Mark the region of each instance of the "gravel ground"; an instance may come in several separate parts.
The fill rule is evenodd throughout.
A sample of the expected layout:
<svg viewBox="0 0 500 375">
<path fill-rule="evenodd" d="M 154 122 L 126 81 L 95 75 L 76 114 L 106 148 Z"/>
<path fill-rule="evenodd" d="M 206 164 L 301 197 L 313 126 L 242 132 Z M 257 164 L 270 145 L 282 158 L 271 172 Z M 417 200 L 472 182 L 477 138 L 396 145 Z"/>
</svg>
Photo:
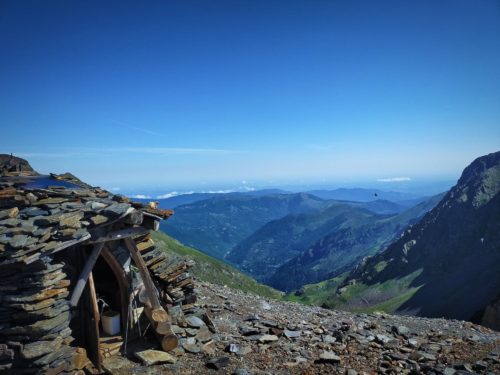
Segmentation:
<svg viewBox="0 0 500 375">
<path fill-rule="evenodd" d="M 384 313 L 366 314 L 356 314 L 287 302 L 271 300 L 212 284 L 202 283 L 198 289 L 198 305 L 210 318 L 215 330 L 201 339 L 193 330 L 179 328 L 181 347 L 172 352 L 174 364 L 145 366 L 119 357 L 107 360 L 106 367 L 114 374 L 236 374 L 240 375 L 257 374 L 394 374 L 500 374 L 500 333 L 468 322 L 442 319 L 431 319 L 390 315 Z M 196 335 L 197 339 L 188 337 Z"/>
</svg>

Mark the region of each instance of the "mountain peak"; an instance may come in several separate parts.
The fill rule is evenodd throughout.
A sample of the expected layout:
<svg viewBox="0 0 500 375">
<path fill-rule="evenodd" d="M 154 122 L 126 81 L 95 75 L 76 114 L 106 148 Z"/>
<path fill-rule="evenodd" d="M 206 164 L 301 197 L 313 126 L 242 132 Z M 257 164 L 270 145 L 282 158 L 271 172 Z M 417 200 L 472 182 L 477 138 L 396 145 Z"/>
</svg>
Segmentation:
<svg viewBox="0 0 500 375">
<path fill-rule="evenodd" d="M 463 203 L 470 202 L 475 207 L 479 207 L 489 202 L 500 190 L 500 151 L 477 158 L 469 166 L 465 168 L 457 184 L 450 193 L 452 198 L 457 197 L 458 201 Z"/>
</svg>

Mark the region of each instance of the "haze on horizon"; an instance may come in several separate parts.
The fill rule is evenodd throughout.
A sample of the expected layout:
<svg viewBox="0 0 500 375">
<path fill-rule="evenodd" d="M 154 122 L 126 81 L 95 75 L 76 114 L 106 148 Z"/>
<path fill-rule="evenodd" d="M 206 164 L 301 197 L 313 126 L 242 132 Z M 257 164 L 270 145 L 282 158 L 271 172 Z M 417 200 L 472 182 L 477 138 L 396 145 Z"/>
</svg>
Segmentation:
<svg viewBox="0 0 500 375">
<path fill-rule="evenodd" d="M 181 186 L 242 182 L 272 184 L 351 181 L 457 179 L 464 167 L 477 157 L 500 149 L 500 3 L 496 1 L 258 1 L 161 1 L 144 3 L 115 1 L 4 1 L 0 2 L 0 123 L 2 127 L 0 151 L 26 158 L 39 172 L 71 172 L 89 183 L 108 187 Z"/>
</svg>

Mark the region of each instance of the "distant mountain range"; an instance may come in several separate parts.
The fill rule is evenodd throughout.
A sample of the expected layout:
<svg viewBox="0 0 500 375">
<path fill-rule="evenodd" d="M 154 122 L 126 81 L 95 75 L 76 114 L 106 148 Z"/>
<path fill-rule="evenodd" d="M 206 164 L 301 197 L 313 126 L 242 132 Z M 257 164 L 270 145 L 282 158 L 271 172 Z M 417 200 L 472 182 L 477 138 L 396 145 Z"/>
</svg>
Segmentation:
<svg viewBox="0 0 500 375">
<path fill-rule="evenodd" d="M 133 198 L 135 201 L 146 202 L 154 201 L 158 203 L 159 208 L 166 209 L 174 209 L 179 206 L 194 203 L 203 200 L 220 197 L 235 196 L 240 196 L 244 195 L 249 196 L 260 196 L 276 194 L 294 194 L 291 192 L 279 189 L 263 189 L 259 190 L 242 192 L 195 192 L 176 194 L 167 198 L 160 198 L 156 199 L 152 198 Z"/>
<path fill-rule="evenodd" d="M 477 159 L 464 170 L 458 182 L 442 199 L 439 203 L 416 224 L 406 230 L 403 236 L 395 241 L 384 251 L 362 262 L 346 276 L 321 286 L 304 288 L 299 297 L 305 299 L 313 299 L 312 294 L 324 296 L 316 301 L 331 307 L 340 307 L 363 311 L 378 309 L 436 317 L 444 316 L 450 318 L 474 320 L 500 330 L 500 151 Z"/>
<path fill-rule="evenodd" d="M 184 243 L 219 259 L 223 259 L 264 283 L 285 291 L 300 287 L 305 283 L 315 282 L 327 278 L 353 266 L 356 261 L 365 256 L 374 254 L 403 231 L 405 227 L 419 218 L 437 202 L 440 198 L 417 198 L 406 194 L 388 193 L 402 201 L 396 202 L 379 199 L 375 190 L 361 189 L 352 189 L 354 199 L 373 197 L 372 201 L 346 201 L 326 200 L 307 193 L 277 193 L 273 191 L 242 193 L 196 195 L 193 202 L 175 207 L 175 216 L 161 226 L 165 232 Z M 174 201 L 170 198 L 159 202 L 163 206 Z M 348 196 L 347 189 L 339 190 L 344 198 Z"/>
<path fill-rule="evenodd" d="M 323 207 L 325 202 L 319 198 L 308 194 L 300 193 L 298 194 L 274 194 L 268 195 L 232 194 L 217 195 L 207 199 L 179 206 L 175 210 L 175 215 L 168 221 L 162 224 L 162 228 L 165 232 L 184 243 L 201 250 L 210 255 L 220 259 L 235 246 L 262 226 L 270 221 L 292 214 L 306 213 L 315 211 Z"/>
<path fill-rule="evenodd" d="M 340 188 L 332 190 L 317 190 L 305 191 L 305 193 L 316 196 L 325 200 L 341 200 L 355 202 L 370 202 L 380 200 L 395 202 L 403 207 L 409 207 L 414 205 L 426 198 L 416 194 L 390 191 L 385 191 L 376 189 L 354 188 Z M 174 195 L 170 197 L 161 199 L 145 198 L 133 198 L 137 201 L 146 202 L 153 200 L 157 201 L 160 208 L 170 209 L 174 209 L 179 206 L 194 203 L 203 200 L 224 196 L 239 196 L 243 195 L 252 196 L 259 196 L 281 194 L 296 194 L 295 192 L 279 189 L 262 189 L 246 192 L 211 193 L 207 192 L 197 192 Z"/>
</svg>

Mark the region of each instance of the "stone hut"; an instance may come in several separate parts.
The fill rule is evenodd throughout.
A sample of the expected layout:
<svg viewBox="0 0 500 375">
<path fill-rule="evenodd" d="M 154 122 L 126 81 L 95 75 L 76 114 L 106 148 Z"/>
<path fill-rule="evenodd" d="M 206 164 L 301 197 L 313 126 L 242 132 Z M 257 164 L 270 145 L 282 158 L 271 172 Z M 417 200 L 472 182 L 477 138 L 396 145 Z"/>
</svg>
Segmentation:
<svg viewBox="0 0 500 375">
<path fill-rule="evenodd" d="M 24 160 L 3 155 L 0 159 L 0 299 L 0 372 L 16 374 L 46 373 L 50 374 L 83 373 L 82 369 L 102 372 L 104 358 L 123 351 L 128 343 L 147 333 L 165 351 L 174 349 L 179 341 L 172 327 L 196 312 L 194 306 L 195 298 L 193 281 L 188 271 L 190 264 L 156 248 L 149 233 L 158 229 L 160 221 L 172 216 L 172 211 L 157 209 L 154 204 L 135 203 L 126 198 L 83 183 L 70 174 L 45 176 L 35 173 Z"/>
</svg>

